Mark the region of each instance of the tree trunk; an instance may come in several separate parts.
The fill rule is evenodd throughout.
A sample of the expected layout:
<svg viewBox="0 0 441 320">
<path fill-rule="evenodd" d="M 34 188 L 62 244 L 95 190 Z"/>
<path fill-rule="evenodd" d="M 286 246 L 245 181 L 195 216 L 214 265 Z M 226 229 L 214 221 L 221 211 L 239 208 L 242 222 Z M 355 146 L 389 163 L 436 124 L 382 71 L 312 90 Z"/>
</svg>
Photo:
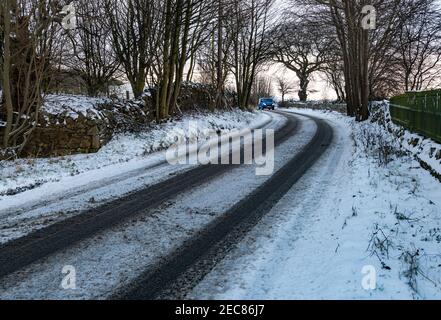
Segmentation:
<svg viewBox="0 0 441 320">
<path fill-rule="evenodd" d="M 171 28 L 172 0 L 167 0 L 166 7 L 165 31 L 164 35 L 163 52 L 163 67 L 161 80 L 159 83 L 159 92 L 160 90 L 159 98 L 157 101 L 157 120 L 161 120 L 168 117 L 168 108 L 167 103 L 168 93 L 170 74 L 171 73 L 170 68 L 170 50 Z"/>
<path fill-rule="evenodd" d="M 145 74 L 142 72 L 140 72 L 137 76 L 131 83 L 131 85 L 133 93 L 135 99 L 140 98 L 144 91 L 145 85 Z"/>
<path fill-rule="evenodd" d="M 223 7 L 222 0 L 218 0 L 218 39 L 217 62 L 217 75 L 216 82 L 217 86 L 216 91 L 216 108 L 221 109 L 224 105 L 224 90 L 223 67 Z"/>
<path fill-rule="evenodd" d="M 306 102 L 308 98 L 308 91 L 309 81 L 308 77 L 304 75 L 300 75 L 299 77 L 300 81 L 300 89 L 298 93 L 299 98 L 301 102 Z"/>
<path fill-rule="evenodd" d="M 3 8 L 4 22 L 4 48 L 3 71 L 3 94 L 5 103 L 6 111 L 6 125 L 3 134 L 3 147 L 5 148 L 9 147 L 9 136 L 11 132 L 12 128 L 13 116 L 13 106 L 11 93 L 10 72 L 11 61 L 10 38 L 11 21 L 10 10 L 10 0 L 4 0 Z"/>
<path fill-rule="evenodd" d="M 189 41 L 188 39 L 190 30 L 192 13 L 192 4 L 190 0 L 187 0 L 187 6 L 185 15 L 184 26 L 184 31 L 182 36 L 181 45 L 181 53 L 179 57 L 176 70 L 176 74 L 175 81 L 171 103 L 171 110 L 177 106 L 182 84 L 185 66 L 187 62 L 188 56 L 188 51 Z M 180 27 L 177 32 L 177 39 L 179 39 Z"/>
<path fill-rule="evenodd" d="M 369 97 L 370 93 L 369 86 L 369 30 L 362 30 L 360 38 L 360 63 L 361 67 L 360 76 L 360 94 L 361 98 L 360 109 L 357 115 L 357 121 L 363 121 L 368 120 L 369 116 Z"/>
</svg>

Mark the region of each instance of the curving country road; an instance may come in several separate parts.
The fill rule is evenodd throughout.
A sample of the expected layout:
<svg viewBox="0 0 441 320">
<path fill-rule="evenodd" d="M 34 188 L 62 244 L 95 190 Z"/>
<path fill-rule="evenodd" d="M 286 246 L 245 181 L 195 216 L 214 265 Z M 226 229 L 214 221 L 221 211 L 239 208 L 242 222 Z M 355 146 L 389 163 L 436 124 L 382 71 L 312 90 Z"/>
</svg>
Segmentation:
<svg viewBox="0 0 441 320">
<path fill-rule="evenodd" d="M 70 218 L 36 231 L 24 237 L 6 243 L 0 246 L 0 278 L 51 254 L 68 247 L 99 232 L 107 229 L 147 209 L 153 209 L 165 201 L 179 194 L 213 179 L 235 167 L 232 165 L 209 165 L 197 167 L 153 186 L 139 191 L 122 198 L 117 199 L 103 206 L 89 210 Z M 294 117 L 290 117 L 288 122 L 276 134 L 276 144 L 280 144 L 296 132 L 298 122 Z"/>
<path fill-rule="evenodd" d="M 312 166 L 326 150 L 333 140 L 333 131 L 330 125 L 323 120 L 312 118 L 317 123 L 317 132 L 311 141 L 297 155 L 260 187 L 247 197 L 233 207 L 221 217 L 213 222 L 193 238 L 188 241 L 173 254 L 155 268 L 142 275 L 130 286 L 122 290 L 113 296 L 114 299 L 133 299 L 140 300 L 163 299 L 183 299 L 204 276 L 211 271 L 218 261 L 222 260 L 231 247 L 238 243 L 248 231 L 252 229 L 265 214 L 269 212 L 272 208 Z M 295 119 L 291 114 L 281 113 L 290 119 Z"/>
<path fill-rule="evenodd" d="M 317 130 L 313 138 L 307 145 L 261 186 L 199 232 L 168 256 L 159 264 L 142 274 L 131 284 L 120 289 L 112 298 L 125 299 L 153 299 L 164 298 L 168 299 L 181 298 L 202 279 L 225 254 L 231 248 L 257 223 L 305 173 L 320 157 L 331 143 L 333 138 L 333 130 L 325 121 L 311 118 L 316 124 Z M 56 253 L 118 225 L 143 212 L 157 208 L 166 201 L 213 180 L 237 166 L 231 165 L 209 165 L 194 168 L 148 188 L 141 190 L 97 208 L 92 209 L 0 246 L 0 278 L 9 275 Z M 299 118 L 291 113 L 277 112 L 287 118 L 286 125 L 276 132 L 275 143 L 279 145 L 296 134 L 301 124 Z"/>
</svg>

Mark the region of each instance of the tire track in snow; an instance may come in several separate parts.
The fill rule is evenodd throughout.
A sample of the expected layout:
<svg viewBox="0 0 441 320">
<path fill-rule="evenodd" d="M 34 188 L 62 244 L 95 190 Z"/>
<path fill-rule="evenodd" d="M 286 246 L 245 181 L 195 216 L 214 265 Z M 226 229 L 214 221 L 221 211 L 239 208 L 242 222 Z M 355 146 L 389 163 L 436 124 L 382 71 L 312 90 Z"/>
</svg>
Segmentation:
<svg viewBox="0 0 441 320">
<path fill-rule="evenodd" d="M 69 247 L 80 241 L 95 235 L 127 220 L 148 209 L 153 209 L 165 201 L 181 193 L 205 183 L 236 167 L 235 165 L 209 165 L 197 167 L 145 189 L 137 191 L 126 196 L 110 202 L 100 207 L 91 209 L 72 217 L 31 233 L 23 237 L 6 243 L 0 246 L 0 278 L 8 275 L 59 251 Z M 276 133 L 276 145 L 280 144 L 290 137 L 297 131 L 298 120 L 291 116 L 287 124 Z"/>
<path fill-rule="evenodd" d="M 333 128 L 323 120 L 309 117 L 317 123 L 317 132 L 311 141 L 287 164 L 248 197 L 237 204 L 229 210 L 224 215 L 213 222 L 193 238 L 185 242 L 183 246 L 152 270 L 148 270 L 128 287 L 124 288 L 114 295 L 114 299 L 135 299 L 139 300 L 164 299 L 183 299 L 187 293 L 213 269 L 215 265 L 225 257 L 229 250 L 243 238 L 272 208 L 313 165 L 327 149 L 333 139 Z M 291 119 L 292 114 L 281 113 Z"/>
<path fill-rule="evenodd" d="M 151 171 L 158 168 L 167 167 L 168 165 L 167 160 L 158 160 L 151 164 L 146 165 L 142 167 L 106 178 L 97 180 L 82 186 L 76 187 L 64 192 L 54 194 L 42 201 L 32 201 L 22 204 L 18 207 L 8 207 L 10 208 L 0 210 L 0 218 L 4 219 L 12 216 L 46 207 L 67 199 L 76 197 L 80 195 L 89 193 L 93 191 L 115 183 L 119 183 L 130 179 L 145 175 L 147 171 Z M 270 118 L 254 129 L 263 129 L 269 126 L 274 121 L 274 117 L 268 117 Z"/>
</svg>

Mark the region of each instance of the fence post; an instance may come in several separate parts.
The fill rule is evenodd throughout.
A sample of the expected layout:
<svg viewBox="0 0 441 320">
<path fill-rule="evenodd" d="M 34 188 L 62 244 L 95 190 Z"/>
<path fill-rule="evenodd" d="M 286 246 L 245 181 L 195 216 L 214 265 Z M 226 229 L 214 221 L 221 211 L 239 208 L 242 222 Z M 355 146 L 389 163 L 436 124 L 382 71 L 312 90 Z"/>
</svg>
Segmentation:
<svg viewBox="0 0 441 320">
<path fill-rule="evenodd" d="M 440 111 L 439 104 L 440 101 L 439 94 L 437 91 L 436 102 L 436 110 L 439 111 Z"/>
</svg>

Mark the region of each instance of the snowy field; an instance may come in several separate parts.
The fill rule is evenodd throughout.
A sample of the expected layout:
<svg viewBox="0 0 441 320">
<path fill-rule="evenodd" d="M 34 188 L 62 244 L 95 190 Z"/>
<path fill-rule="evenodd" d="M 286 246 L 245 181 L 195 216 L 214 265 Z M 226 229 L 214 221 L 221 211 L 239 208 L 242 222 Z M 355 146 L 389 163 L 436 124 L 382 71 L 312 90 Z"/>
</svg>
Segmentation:
<svg viewBox="0 0 441 320">
<path fill-rule="evenodd" d="M 229 256 L 210 273 L 189 296 L 189 298 L 216 299 L 441 299 L 441 195 L 440 182 L 434 178 L 415 161 L 413 156 L 404 153 L 392 136 L 381 127 L 368 122 L 360 125 L 340 114 L 335 113 L 303 110 L 299 112 L 327 119 L 336 130 L 335 144 L 306 176 L 302 179 Z M 367 273 L 361 273 L 367 266 L 374 278 L 375 289 L 367 290 L 362 285 Z M 393 154 L 383 158 L 381 150 L 385 145 L 393 150 Z M 372 144 L 367 146 L 364 142 L 367 137 Z"/>
</svg>

